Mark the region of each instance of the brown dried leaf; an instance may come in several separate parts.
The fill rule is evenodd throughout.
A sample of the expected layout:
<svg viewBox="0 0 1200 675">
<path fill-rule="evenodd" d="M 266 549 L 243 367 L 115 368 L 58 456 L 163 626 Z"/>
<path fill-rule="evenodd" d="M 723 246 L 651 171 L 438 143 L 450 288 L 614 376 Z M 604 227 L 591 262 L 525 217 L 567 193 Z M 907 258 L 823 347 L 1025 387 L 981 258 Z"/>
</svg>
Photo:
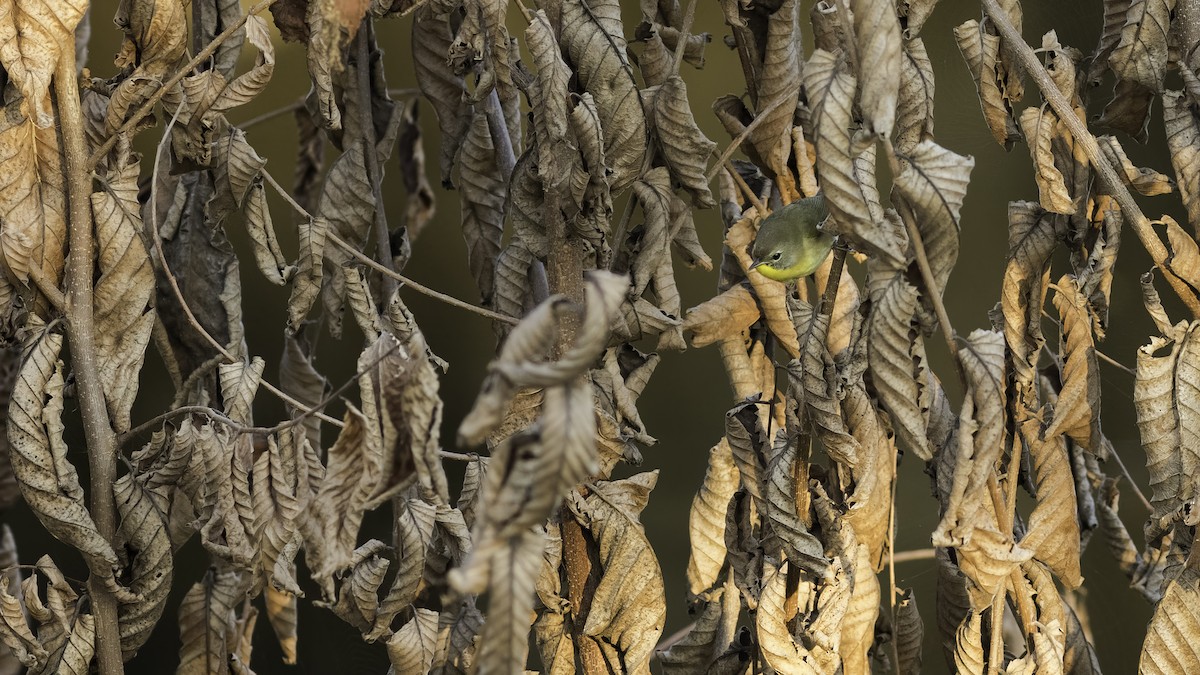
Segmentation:
<svg viewBox="0 0 1200 675">
<path fill-rule="evenodd" d="M 1165 91 L 1162 96 L 1167 143 L 1181 198 L 1187 210 L 1189 221 L 1194 231 L 1200 231 L 1200 118 L 1184 93 L 1176 91 Z"/>
<path fill-rule="evenodd" d="M 141 233 L 143 229 L 137 197 L 139 164 L 136 156 L 128 156 L 128 161 L 108 173 L 105 191 L 91 194 L 91 201 L 95 222 L 100 276 L 95 285 L 94 294 L 97 354 L 99 375 L 105 383 L 104 391 L 110 417 L 118 434 L 130 428 L 130 411 L 138 390 L 139 376 L 155 319 L 155 312 L 148 307 L 155 289 L 154 273 Z"/>
<path fill-rule="evenodd" d="M 1129 4 L 1120 38 L 1108 58 L 1109 65 L 1119 78 L 1137 83 L 1156 92 L 1161 91 L 1167 67 L 1168 43 L 1171 17 L 1176 4 L 1175 0 L 1135 0 Z"/>
<path fill-rule="evenodd" d="M 653 100 L 653 123 L 664 158 L 674 181 L 689 194 L 693 205 L 698 208 L 710 208 L 715 206 L 706 176 L 707 159 L 717 145 L 704 135 L 693 118 L 684 80 L 676 74 L 668 78 L 659 88 Z"/>
<path fill-rule="evenodd" d="M 924 461 L 929 461 L 934 455 L 926 433 L 928 410 L 922 408 L 923 395 L 918 377 L 924 366 L 924 349 L 915 320 L 919 291 L 909 283 L 901 273 L 895 272 L 888 277 L 884 283 L 875 283 L 874 273 L 869 288 L 871 302 L 866 324 L 868 363 L 872 383 L 882 405 L 890 414 L 893 426 L 904 445 Z"/>
<path fill-rule="evenodd" d="M 772 173 L 787 203 L 798 197 L 787 165 L 791 149 L 790 135 L 793 115 L 799 95 L 798 81 L 803 65 L 799 41 L 795 38 L 798 33 L 799 0 L 784 0 L 767 19 L 765 42 L 762 46 L 762 65 L 757 74 L 755 106 L 759 111 L 783 99 L 752 131 L 748 140 L 766 166 L 760 167 Z"/>
<path fill-rule="evenodd" d="M 268 585 L 264 592 L 264 603 L 268 619 L 283 655 L 283 663 L 293 666 L 297 660 L 296 652 L 298 637 L 298 609 L 297 596 L 285 591 L 277 590 L 274 586 Z"/>
<path fill-rule="evenodd" d="M 299 254 L 293 279 L 293 286 L 288 304 L 288 329 L 294 333 L 300 329 L 312 306 L 321 291 L 326 238 L 329 226 L 329 221 L 322 217 L 317 217 L 310 220 L 302 221 L 299 226 Z"/>
<path fill-rule="evenodd" d="M 703 347 L 731 336 L 738 335 L 758 320 L 760 312 L 753 296 L 746 286 L 739 284 L 701 304 L 688 310 L 682 329 L 693 333 L 691 343 L 692 347 Z"/>
<path fill-rule="evenodd" d="M 935 88 L 933 67 L 925 48 L 924 42 L 918 37 L 905 42 L 899 77 L 899 97 L 897 103 L 894 145 L 901 154 L 908 154 L 914 151 L 916 144 L 933 137 Z M 904 32 L 912 31 L 911 24 Z"/>
<path fill-rule="evenodd" d="M 52 535 L 77 549 L 87 557 L 90 567 L 98 573 L 117 564 L 117 557 L 111 546 L 99 533 L 83 500 L 84 495 L 75 469 L 67 457 L 67 448 L 63 436 L 63 364 L 59 359 L 63 336 L 47 331 L 41 335 L 28 353 L 13 390 L 8 411 L 8 432 L 11 445 L 10 460 L 24 499 L 43 525 Z"/>
<path fill-rule="evenodd" d="M 51 110 L 49 89 L 52 75 L 63 49 L 72 49 L 74 30 L 87 9 L 86 3 L 65 1 L 53 2 L 42 1 L 10 3 L 0 17 L 0 64 L 20 93 L 20 114 L 31 117 L 38 128 L 49 128 L 54 122 L 55 116 Z"/>
<path fill-rule="evenodd" d="M 388 656 L 391 663 L 390 673 L 401 675 L 405 673 L 424 673 L 429 672 L 433 664 L 438 633 L 439 613 L 425 608 L 415 608 L 413 617 L 387 641 Z"/>
<path fill-rule="evenodd" d="M 913 40 L 934 10 L 938 0 L 898 0 L 897 9 L 905 40 Z"/>
<path fill-rule="evenodd" d="M 620 30 L 619 11 L 605 23 L 602 15 L 580 0 L 568 0 L 562 3 L 559 42 L 569 63 L 574 69 L 580 87 L 594 97 L 604 135 L 604 146 L 612 191 L 622 190 L 639 177 L 647 144 L 646 139 L 647 132 L 641 97 L 626 56 L 624 39 Z"/>
<path fill-rule="evenodd" d="M 1196 671 L 1200 666 L 1200 655 L 1196 647 L 1196 636 L 1200 634 L 1200 576 L 1194 566 L 1187 564 L 1179 576 L 1167 585 L 1166 593 L 1158 604 L 1148 627 L 1139 662 L 1139 672 L 1151 675 L 1182 674 Z"/>
<path fill-rule="evenodd" d="M 463 139 L 458 162 L 462 205 L 462 228 L 467 247 L 468 265 L 485 306 L 492 304 L 505 214 L 507 206 L 507 184 L 498 167 L 487 118 L 484 114 L 475 114 Z"/>
<path fill-rule="evenodd" d="M 225 675 L 229 674 L 230 638 L 236 621 L 235 610 L 242 601 L 246 586 L 240 574 L 234 571 L 220 571 L 210 570 L 201 581 L 195 583 L 184 597 L 179 609 L 180 636 L 182 643 L 180 650 L 180 663 L 176 671 L 177 675 Z"/>
<path fill-rule="evenodd" d="M 1022 129 L 1028 142 L 1035 169 L 1042 207 L 1053 213 L 1072 214 L 1076 213 L 1076 206 L 1067 188 L 1063 175 L 1055 164 L 1051 145 L 1055 135 L 1055 127 L 1059 118 L 1047 106 L 1026 108 L 1022 113 L 1020 119 Z"/>
<path fill-rule="evenodd" d="M 1134 404 L 1143 449 L 1145 453 L 1155 519 L 1163 518 L 1174 512 L 1195 491 L 1191 480 L 1185 488 L 1182 467 L 1180 409 L 1176 402 L 1175 378 L 1182 345 L 1188 334 L 1187 329 L 1181 325 L 1172 333 L 1163 337 L 1152 337 L 1149 343 L 1139 348 L 1137 358 L 1137 376 L 1134 389 Z"/>
<path fill-rule="evenodd" d="M 396 570 L 388 593 L 381 602 L 374 621 L 374 629 L 366 636 L 369 641 L 386 635 L 395 616 L 412 604 L 423 586 L 426 561 L 429 549 L 433 545 L 436 507 L 416 498 L 395 502 L 396 518 Z"/>
<path fill-rule="evenodd" d="M 995 140 L 1007 150 L 1020 136 L 1014 117 L 1012 105 L 1002 92 L 997 69 L 999 63 L 1000 41 L 996 35 L 983 30 L 978 21 L 971 19 L 956 27 L 954 31 L 959 48 L 975 81 L 985 120 Z"/>
<path fill-rule="evenodd" d="M 923 240 L 936 287 L 926 291 L 939 295 L 943 294 L 950 274 L 958 257 L 959 225 L 959 214 L 975 162 L 973 157 L 959 155 L 927 139 L 918 144 L 912 155 L 899 157 L 899 171 L 895 178 L 895 189 L 904 200 L 898 207 L 903 217 L 914 216 Z"/>
<path fill-rule="evenodd" d="M 894 0 L 851 0 L 850 5 L 853 15 L 854 33 L 858 57 L 859 103 L 867 129 L 880 138 L 890 137 L 895 123 L 897 103 L 903 68 L 901 34 Z"/>
<path fill-rule="evenodd" d="M 666 612 L 663 581 L 661 570 L 638 517 L 657 480 L 658 471 L 635 475 L 625 480 L 597 482 L 593 492 L 584 499 L 573 493 L 569 499 L 576 516 L 584 520 L 596 542 L 601 573 L 582 632 L 613 651 L 608 657 L 617 659 L 614 666 L 625 672 L 645 672 L 664 626 Z"/>
<path fill-rule="evenodd" d="M 1125 153 L 1118 140 L 1111 136 L 1099 136 L 1097 140 L 1102 152 L 1112 166 L 1118 169 L 1122 174 L 1125 182 L 1143 196 L 1153 196 L 1172 193 L 1174 187 L 1174 183 L 1171 178 L 1150 168 L 1134 166 Z M 1173 156 L 1173 161 L 1186 167 L 1186 163 L 1178 160 Z M 1166 99 L 1164 95 L 1164 110 L 1167 109 Z"/>
<path fill-rule="evenodd" d="M 920 672 L 923 658 L 921 649 L 924 635 L 924 627 L 912 589 L 903 589 L 896 605 L 896 617 L 894 627 L 894 637 L 898 657 L 897 672 L 901 675 L 915 675 Z"/>
<path fill-rule="evenodd" d="M 435 110 L 439 124 L 441 140 L 440 164 L 442 185 L 451 185 L 452 171 L 458 151 L 470 118 L 470 109 L 466 100 L 466 86 L 463 76 L 454 73 L 447 60 L 452 38 L 448 17 L 436 12 L 431 2 L 421 7 L 414 15 L 411 39 L 415 77 L 418 85 Z"/>
<path fill-rule="evenodd" d="M 489 589 L 489 618 L 480 637 L 475 662 L 478 673 L 501 673 L 522 672 L 525 667 L 528 648 L 527 637 L 531 623 L 535 584 L 542 567 L 542 551 L 546 543 L 545 532 L 538 528 L 510 539 L 492 556 Z M 452 586 L 462 588 L 456 581 L 455 573 L 466 570 L 455 570 L 450 577 Z"/>
<path fill-rule="evenodd" d="M 1094 450 L 1098 449 L 1100 413 L 1100 394 L 1099 367 L 1092 332 L 1087 300 L 1080 291 L 1075 278 L 1065 274 L 1058 282 L 1054 303 L 1061 319 L 1064 336 L 1061 352 L 1064 362 L 1061 378 L 1063 383 L 1054 411 L 1053 417 L 1044 433 L 1044 438 L 1049 439 L 1061 434 L 1066 434 L 1086 448 Z"/>
<path fill-rule="evenodd" d="M 1077 588 L 1083 581 L 1080 570 L 1080 523 L 1077 515 L 1075 487 L 1065 440 L 1048 435 L 1042 439 L 1037 436 L 1039 424 L 1036 419 L 1027 419 L 1021 423 L 1020 434 L 1028 453 L 1035 480 L 1037 504 L 1029 518 L 1028 530 L 1019 545 L 1034 552 L 1034 558 L 1046 564 L 1068 588 Z"/>
<path fill-rule="evenodd" d="M 122 549 L 135 554 L 129 566 L 130 591 L 141 597 L 137 602 L 119 604 L 118 611 L 122 653 L 127 661 L 145 644 L 162 615 L 171 588 L 173 575 L 172 547 L 163 515 L 144 486 L 129 475 L 118 478 L 113 487 L 116 506 L 121 519 L 119 535 Z"/>
<path fill-rule="evenodd" d="M 710 668 L 733 642 L 737 628 L 737 622 L 740 609 L 740 597 L 731 577 L 727 577 L 725 584 L 704 595 L 703 606 L 695 622 L 687 634 L 666 649 L 657 651 L 658 662 L 662 665 L 664 675 L 685 675 L 698 672 L 713 672 Z"/>
</svg>

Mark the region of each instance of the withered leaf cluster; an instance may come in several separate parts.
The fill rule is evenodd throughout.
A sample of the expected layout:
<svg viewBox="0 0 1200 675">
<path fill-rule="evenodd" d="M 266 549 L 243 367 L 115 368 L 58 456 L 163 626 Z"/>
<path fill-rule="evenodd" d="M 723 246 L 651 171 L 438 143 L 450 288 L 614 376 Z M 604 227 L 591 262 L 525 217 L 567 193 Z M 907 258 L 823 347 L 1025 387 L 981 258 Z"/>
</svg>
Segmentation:
<svg viewBox="0 0 1200 675">
<path fill-rule="evenodd" d="M 956 270 L 975 160 L 938 141 L 934 125 L 935 71 L 922 36 L 937 0 L 721 1 L 721 35 L 745 77 L 709 108 L 731 139 L 725 151 L 702 132 L 687 85 L 712 56 L 693 1 L 643 0 L 631 28 L 617 0 L 370 0 L 275 0 L 250 9 L 211 0 L 128 0 L 114 18 L 125 39 L 112 67 L 87 68 L 87 5 L 67 0 L 6 0 L 0 6 L 0 349 L 0 513 L 22 499 L 48 533 L 78 552 L 89 580 L 69 579 L 48 555 L 22 566 L 13 530 L 0 522 L 0 673 L 119 673 L 160 626 L 173 587 L 178 598 L 179 673 L 253 674 L 258 613 L 263 612 L 287 664 L 302 661 L 301 602 L 325 609 L 385 650 L 394 673 L 636 673 L 917 673 L 926 630 L 936 629 L 948 667 L 970 673 L 1099 673 L 1079 560 L 1098 533 L 1138 594 L 1155 606 L 1139 660 L 1144 673 L 1200 673 L 1200 570 L 1193 556 L 1200 506 L 1200 14 L 1172 0 L 1105 0 L 1101 41 L 1089 56 L 1046 32 L 1036 51 L 1023 40 L 1019 0 L 982 0 L 980 16 L 953 29 L 990 134 L 1002 147 L 1027 146 L 1038 192 L 1010 202 L 1003 287 L 987 328 L 957 335 L 942 300 Z M 641 522 L 660 472 L 615 472 L 654 444 L 637 402 L 666 351 L 716 347 L 733 395 L 689 515 L 688 603 L 693 623 L 667 639 L 664 571 Z M 1102 342 L 1114 324 L 1114 270 L 1123 230 L 1130 227 L 1156 266 L 1141 278 L 1142 301 L 1156 329 L 1138 352 L 1131 397 L 1149 475 L 1148 516 L 1139 547 L 1118 510 L 1122 461 L 1100 422 Z M 492 319 L 498 346 L 454 439 L 443 438 L 442 361 L 403 300 L 412 288 Z M 268 94 L 277 59 L 266 8 L 282 38 L 304 43 L 311 90 L 296 106 L 297 166 L 289 189 L 227 114 Z M 466 264 L 481 306 L 448 298 L 401 275 L 440 199 L 428 179 L 419 115 L 436 115 L 440 185 L 457 192 Z M 747 252 L 763 219 L 782 204 L 822 193 L 837 246 L 812 278 L 782 284 L 762 276 Z M 930 536 L 938 597 L 924 604 L 894 581 L 899 462 L 924 461 L 940 517 Z M 256 354 L 242 323 L 260 300 L 243 296 L 239 237 L 254 271 L 289 294 L 277 368 Z M 713 271 L 696 225 L 707 218 L 724 233 L 714 296 L 685 311 L 676 266 Z M 384 21 L 402 21 L 419 94 L 389 90 L 378 34 Z M 175 392 L 165 413 L 139 423 L 133 413 L 151 345 Z M 1135 165 L 1121 140 L 1147 141 L 1154 100 L 1160 100 L 1170 168 Z M 322 339 L 357 357 L 355 377 L 336 389 L 322 373 Z M 1179 193 L 1187 222 L 1145 216 L 1130 190 L 1144 198 Z M 1086 110 L 1096 85 L 1113 83 L 1097 125 L 1124 135 L 1092 135 Z M 178 573 L 174 556 L 195 539 L 208 564 L 200 576 Z M 383 194 L 391 169 L 405 188 L 404 214 L 387 214 Z M 270 395 L 285 402 L 286 420 L 255 421 L 256 402 Z M 954 367 L 934 372 L 928 341 L 945 341 Z M 133 150 L 138 133 L 158 141 L 146 157 Z M 87 448 L 68 448 L 69 426 L 82 428 Z M 276 191 L 291 211 L 272 214 L 267 190 Z M 447 476 L 446 462 L 465 463 L 461 486 Z M 367 526 L 374 511 L 391 524 L 383 533 Z M 1164 304 L 1155 275 L 1173 290 Z"/>
</svg>

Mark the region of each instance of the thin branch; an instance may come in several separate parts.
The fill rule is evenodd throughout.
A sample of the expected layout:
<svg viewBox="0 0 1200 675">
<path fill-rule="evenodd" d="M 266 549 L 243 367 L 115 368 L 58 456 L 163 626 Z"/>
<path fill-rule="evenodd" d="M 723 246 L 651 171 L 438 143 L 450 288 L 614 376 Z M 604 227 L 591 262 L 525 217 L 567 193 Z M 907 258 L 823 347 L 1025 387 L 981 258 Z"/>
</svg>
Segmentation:
<svg viewBox="0 0 1200 675">
<path fill-rule="evenodd" d="M 388 276 L 422 294 L 458 308 L 466 310 L 490 319 L 511 325 L 519 323 L 518 319 L 477 306 L 425 286 L 401 274 L 384 267 L 332 232 L 327 232 L 327 240 L 342 249 L 361 262 L 384 275 Z M 302 218 L 313 219 L 312 215 L 292 198 L 290 194 L 264 169 L 261 175 Z"/>
<path fill-rule="evenodd" d="M 67 314 L 67 298 L 63 293 L 50 279 L 46 277 L 45 273 L 39 264 L 34 264 L 29 266 L 29 275 L 30 279 L 38 289 L 47 299 L 53 307 L 61 313 Z"/>
<path fill-rule="evenodd" d="M 1107 437 L 1102 436 L 1101 439 L 1108 456 L 1112 458 L 1117 464 L 1126 480 L 1140 502 L 1149 513 L 1153 513 L 1154 509 L 1150 501 L 1141 490 L 1133 478 L 1116 449 L 1112 444 Z"/>
<path fill-rule="evenodd" d="M 756 112 L 754 119 L 736 136 L 728 147 L 719 155 L 717 160 L 710 169 L 706 176 L 707 181 L 713 181 L 721 170 L 737 150 L 748 138 L 755 128 L 777 108 L 790 98 L 790 94 L 799 89 L 799 83 L 782 95 L 778 97 L 762 110 Z"/>
<path fill-rule="evenodd" d="M 936 550 L 933 548 L 922 548 L 895 553 L 892 558 L 896 564 L 936 559 Z"/>
<path fill-rule="evenodd" d="M 371 53 L 372 20 L 369 15 L 364 17 L 355 40 L 357 57 L 356 71 L 359 91 L 359 122 L 361 130 L 366 177 L 371 189 L 373 203 L 373 226 L 376 242 L 376 255 L 381 266 L 395 272 L 389 230 L 382 193 L 382 174 L 379 164 L 376 136 L 372 112 Z M 389 299 L 396 289 L 395 279 L 388 275 L 383 275 L 381 289 L 383 298 Z"/>
<path fill-rule="evenodd" d="M 694 20 L 696 4 L 696 0 L 689 0 L 682 24 L 679 29 L 678 36 L 674 58 L 672 74 L 678 75 L 686 48 L 690 31 Z"/>
<path fill-rule="evenodd" d="M 1104 353 L 1098 349 L 1093 349 L 1100 359 L 1121 370 L 1131 376 L 1136 377 L 1136 371 Z M 1061 322 L 1042 308 L 1041 313 L 1043 317 L 1049 320 L 1057 326 L 1061 332 L 1062 329 Z"/>
<path fill-rule="evenodd" d="M 237 434 L 256 434 L 266 436 L 275 435 L 282 431 L 302 423 L 305 419 L 318 413 L 335 400 L 360 378 L 399 348 L 400 344 L 396 343 L 358 371 L 341 385 L 313 406 L 304 408 L 301 413 L 270 427 L 247 426 L 230 419 L 222 413 L 208 406 L 185 406 L 162 413 L 121 435 L 118 440 L 118 445 L 122 446 L 131 439 L 162 424 L 171 419 L 190 414 L 202 414 L 229 427 Z"/>
<path fill-rule="evenodd" d="M 736 186 L 740 189 L 746 198 L 756 209 L 760 216 L 766 216 L 767 210 L 758 197 L 736 170 L 731 163 L 727 161 L 724 166 L 725 170 L 729 173 Z"/>
<path fill-rule="evenodd" d="M 97 148 L 87 160 L 86 165 L 87 173 L 91 172 L 96 166 L 113 148 L 118 138 L 131 132 L 141 120 L 145 118 L 168 91 L 172 89 L 199 65 L 209 59 L 223 43 L 238 32 L 251 17 L 258 14 L 272 6 L 277 0 L 261 0 L 248 11 L 237 21 L 230 25 L 151 95 L 147 99 L 122 125 Z"/>
<path fill-rule="evenodd" d="M 95 244 L 93 236 L 93 218 L 90 201 L 91 186 L 84 126 L 77 82 L 74 49 L 62 50 L 54 75 L 54 87 L 65 163 L 69 212 L 69 250 L 66 269 L 67 299 L 66 326 L 85 436 L 90 471 L 91 501 L 90 512 L 100 536 L 110 543 L 115 541 L 116 521 L 113 487 L 117 475 L 115 434 L 110 422 L 101 379 L 95 338 L 93 285 Z M 112 571 L 89 557 L 89 584 L 96 624 L 96 655 L 99 671 L 107 675 L 124 673 L 117 612 L 117 600 L 112 590 Z"/>
<path fill-rule="evenodd" d="M 305 107 L 307 97 L 302 97 L 289 104 L 261 114 L 235 125 L 244 131 L 257 125 L 294 112 Z"/>
<path fill-rule="evenodd" d="M 1095 138 L 1076 114 L 1071 104 L 1058 88 L 1035 53 L 1024 40 L 996 0 L 980 0 L 985 12 L 999 31 L 1006 47 L 1016 54 L 1025 70 L 1037 84 L 1044 98 L 1082 150 L 1100 178 L 1102 185 L 1115 199 L 1157 268 L 1159 268 L 1194 318 L 1200 318 L 1200 300 L 1185 282 L 1167 268 L 1168 252 L 1115 169 L 1101 151 Z"/>
</svg>

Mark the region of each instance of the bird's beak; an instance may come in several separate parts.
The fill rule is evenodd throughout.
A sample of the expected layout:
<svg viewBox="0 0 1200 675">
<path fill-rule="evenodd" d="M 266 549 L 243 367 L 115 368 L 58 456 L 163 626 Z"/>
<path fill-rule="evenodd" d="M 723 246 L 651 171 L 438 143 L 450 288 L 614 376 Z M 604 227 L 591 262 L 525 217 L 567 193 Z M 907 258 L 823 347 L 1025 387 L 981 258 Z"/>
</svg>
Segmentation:
<svg viewBox="0 0 1200 675">
<path fill-rule="evenodd" d="M 757 261 L 754 261 L 750 267 L 747 269 L 752 270 L 753 270 L 760 266 L 761 265 L 766 261 L 760 260 Z"/>
</svg>

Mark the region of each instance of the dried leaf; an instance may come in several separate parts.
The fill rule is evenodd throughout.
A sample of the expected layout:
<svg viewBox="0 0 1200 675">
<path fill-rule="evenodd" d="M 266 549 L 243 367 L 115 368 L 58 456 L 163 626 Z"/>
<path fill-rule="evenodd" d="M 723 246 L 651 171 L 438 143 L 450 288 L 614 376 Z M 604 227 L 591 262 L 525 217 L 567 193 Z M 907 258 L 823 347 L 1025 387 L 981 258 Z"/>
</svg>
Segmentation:
<svg viewBox="0 0 1200 675">
<path fill-rule="evenodd" d="M 1200 577 L 1194 567 L 1187 565 L 1178 578 L 1168 584 L 1166 592 L 1156 608 L 1149 625 L 1139 661 L 1139 672 L 1151 674 L 1181 674 L 1191 672 L 1200 667 L 1200 655 L 1196 650 L 1194 636 L 1200 634 L 1200 621 L 1198 595 L 1200 588 Z"/>
<path fill-rule="evenodd" d="M 1000 41 L 997 36 L 984 30 L 976 20 L 971 19 L 956 27 L 954 31 L 959 48 L 975 81 L 985 120 L 995 140 L 1007 150 L 1020 136 L 1015 120 L 1011 101 L 1007 99 L 1002 91 L 997 68 L 999 63 Z"/>
<path fill-rule="evenodd" d="M 417 10 L 414 16 L 411 39 L 414 69 L 417 83 L 425 96 L 431 103 L 437 115 L 441 138 L 440 166 L 442 185 L 450 185 L 452 172 L 459 145 L 464 137 L 470 117 L 466 96 L 466 85 L 462 76 L 454 73 L 447 60 L 452 38 L 448 17 L 435 11 L 430 3 Z"/>
<path fill-rule="evenodd" d="M 1028 142 L 1035 168 L 1042 207 L 1053 213 L 1072 214 L 1076 212 L 1076 206 L 1067 188 L 1063 175 L 1055 163 L 1051 147 L 1057 121 L 1056 115 L 1047 107 L 1030 107 L 1023 111 L 1020 118 L 1021 125 Z"/>
<path fill-rule="evenodd" d="M 1129 5 L 1119 40 L 1108 57 L 1108 64 L 1121 79 L 1131 81 L 1156 92 L 1161 91 L 1167 63 L 1168 39 L 1171 17 L 1175 7 L 1175 0 L 1134 0 Z"/>
<path fill-rule="evenodd" d="M 210 570 L 201 581 L 195 583 L 183 598 L 179 611 L 180 636 L 182 643 L 180 650 L 180 663 L 176 671 L 177 675 L 225 675 L 229 673 L 230 635 L 235 624 L 235 608 L 241 603 L 245 588 L 240 574 L 233 571 L 218 572 Z"/>
<path fill-rule="evenodd" d="M 691 543 L 691 550 L 688 559 L 688 590 L 696 596 L 713 587 L 719 581 L 721 571 L 725 566 L 725 525 L 726 511 L 739 484 L 729 444 L 723 437 L 721 442 L 708 451 L 708 469 L 704 474 L 704 480 L 691 503 L 691 511 L 688 517 L 688 532 Z"/>
<path fill-rule="evenodd" d="M 507 185 L 499 169 L 486 115 L 477 114 L 472 117 L 469 128 L 462 141 L 458 165 L 462 204 L 462 228 L 467 247 L 468 265 L 485 306 L 492 304 L 506 207 Z"/>
<path fill-rule="evenodd" d="M 936 287 L 926 291 L 940 295 L 944 292 L 949 275 L 958 256 L 959 214 L 975 162 L 973 157 L 959 155 L 927 139 L 919 143 L 912 155 L 899 157 L 899 170 L 895 178 L 895 188 L 903 198 L 901 215 L 907 217 L 910 209 L 923 239 Z"/>
<path fill-rule="evenodd" d="M 859 104 L 868 129 L 881 138 L 890 137 L 895 121 L 898 96 L 902 73 L 902 48 L 900 30 L 894 0 L 852 0 L 849 4 L 853 14 L 854 36 L 857 43 L 859 92 Z"/>
<path fill-rule="evenodd" d="M 760 312 L 752 294 L 744 285 L 735 285 L 723 293 L 699 305 L 688 310 L 682 327 L 683 331 L 693 331 L 691 346 L 699 348 L 741 333 L 758 320 Z"/>
<path fill-rule="evenodd" d="M 12 467 L 25 500 L 43 525 L 52 535 L 77 549 L 87 557 L 91 568 L 98 573 L 117 564 L 117 558 L 111 546 L 100 534 L 83 501 L 83 492 L 75 469 L 67 457 L 67 448 L 63 436 L 63 364 L 59 359 L 63 336 L 46 330 L 37 340 L 27 355 L 13 390 L 8 415 L 8 429 Z"/>
<path fill-rule="evenodd" d="M 1167 143 L 1181 198 L 1187 210 L 1189 221 L 1194 231 L 1200 231 L 1200 120 L 1184 94 L 1176 91 L 1167 91 L 1162 95 Z"/>
<path fill-rule="evenodd" d="M 707 158 L 717 145 L 705 136 L 695 123 L 688 100 L 686 85 L 681 77 L 673 74 L 660 86 L 653 102 L 654 125 L 665 160 L 675 182 L 689 193 L 693 205 L 699 208 L 710 208 L 715 206 L 705 174 Z"/>
<path fill-rule="evenodd" d="M 164 518 L 144 486 L 127 474 L 118 478 L 113 487 L 116 506 L 121 519 L 119 534 L 123 549 L 135 553 L 130 566 L 130 591 L 140 596 L 138 602 L 119 604 L 118 611 L 122 653 L 127 661 L 145 644 L 162 615 L 171 589 L 173 573 L 172 549 Z"/>
<path fill-rule="evenodd" d="M 390 673 L 400 674 L 407 673 L 424 673 L 429 671 L 433 663 L 437 638 L 439 613 L 428 609 L 416 608 L 412 619 L 408 622 L 388 640 L 387 645 L 391 668 Z"/>
</svg>

